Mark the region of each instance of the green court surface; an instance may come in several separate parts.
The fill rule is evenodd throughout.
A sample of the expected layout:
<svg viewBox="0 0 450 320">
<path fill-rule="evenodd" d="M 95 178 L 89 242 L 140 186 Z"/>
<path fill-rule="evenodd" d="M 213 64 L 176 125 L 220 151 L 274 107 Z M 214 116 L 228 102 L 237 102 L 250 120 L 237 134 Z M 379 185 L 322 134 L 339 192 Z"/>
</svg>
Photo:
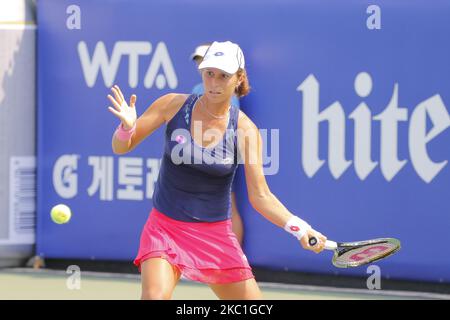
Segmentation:
<svg viewBox="0 0 450 320">
<path fill-rule="evenodd" d="M 31 299 L 40 300 L 133 300 L 140 299 L 140 279 L 138 275 L 91 272 L 81 272 L 79 289 L 75 288 L 70 289 L 70 274 L 60 271 L 44 269 L 37 269 L 17 268 L 15 269 L 0 269 L 0 300 L 27 300 Z M 352 289 L 295 285 L 289 285 L 259 282 L 260 287 L 263 293 L 263 298 L 270 300 L 325 300 L 336 299 L 367 300 L 420 299 L 450 299 L 450 295 L 433 294 L 429 293 Z M 217 298 L 209 287 L 203 284 L 193 282 L 182 279 L 174 291 L 173 300 L 216 300 Z"/>
</svg>

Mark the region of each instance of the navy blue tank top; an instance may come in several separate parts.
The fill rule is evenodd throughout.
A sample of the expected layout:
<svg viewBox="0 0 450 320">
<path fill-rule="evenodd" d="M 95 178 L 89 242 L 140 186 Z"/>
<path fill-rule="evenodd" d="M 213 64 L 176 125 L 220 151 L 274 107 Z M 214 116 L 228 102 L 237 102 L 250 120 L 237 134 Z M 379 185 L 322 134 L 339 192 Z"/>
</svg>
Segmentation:
<svg viewBox="0 0 450 320">
<path fill-rule="evenodd" d="M 231 188 L 238 162 L 238 155 L 236 134 L 239 109 L 232 105 L 228 114 L 228 125 L 221 141 L 212 147 L 205 148 L 196 144 L 191 135 L 191 125 L 192 111 L 201 95 L 191 94 L 177 113 L 167 124 L 165 134 L 165 146 L 159 174 L 156 184 L 153 197 L 153 204 L 156 209 L 168 216 L 176 220 L 191 222 L 213 222 L 225 220 L 231 218 Z"/>
</svg>

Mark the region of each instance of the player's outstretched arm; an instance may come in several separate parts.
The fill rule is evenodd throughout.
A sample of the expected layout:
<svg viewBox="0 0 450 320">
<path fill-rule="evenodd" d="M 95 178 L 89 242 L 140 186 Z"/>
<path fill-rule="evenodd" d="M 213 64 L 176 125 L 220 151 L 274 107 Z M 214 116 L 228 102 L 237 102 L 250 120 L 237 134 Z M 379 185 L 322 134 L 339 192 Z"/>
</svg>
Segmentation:
<svg viewBox="0 0 450 320">
<path fill-rule="evenodd" d="M 170 116 L 174 108 L 178 107 L 180 102 L 179 99 L 182 95 L 173 93 L 162 96 L 152 103 L 141 116 L 137 118 L 136 108 L 135 104 L 137 99 L 135 95 L 131 95 L 129 104 L 128 105 L 119 87 L 115 84 L 111 89 L 113 95 L 107 95 L 113 107 L 109 106 L 108 110 L 120 120 L 120 124 L 114 134 L 112 140 L 112 148 L 114 153 L 119 154 L 124 154 L 134 149 L 144 138 L 148 136 L 161 126 L 163 123 L 167 122 L 168 116 Z"/>
<path fill-rule="evenodd" d="M 263 170 L 262 151 L 262 139 L 259 131 L 255 124 L 241 111 L 238 123 L 238 145 L 244 165 L 249 200 L 253 208 L 274 224 L 284 229 L 295 236 L 301 243 L 304 248 L 318 253 L 324 249 L 324 245 L 326 240 L 325 236 L 311 228 L 311 226 L 301 219 L 292 214 L 277 198 L 270 190 L 267 184 Z M 316 246 L 310 246 L 308 242 L 310 237 L 315 237 L 319 240 Z"/>
</svg>

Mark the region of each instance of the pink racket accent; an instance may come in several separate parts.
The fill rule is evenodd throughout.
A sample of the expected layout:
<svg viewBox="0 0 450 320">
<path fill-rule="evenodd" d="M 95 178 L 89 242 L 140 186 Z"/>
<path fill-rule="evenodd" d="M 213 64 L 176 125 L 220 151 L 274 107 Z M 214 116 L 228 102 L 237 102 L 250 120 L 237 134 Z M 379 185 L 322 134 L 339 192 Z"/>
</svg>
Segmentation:
<svg viewBox="0 0 450 320">
<path fill-rule="evenodd" d="M 389 247 L 381 245 L 376 246 L 372 247 L 366 249 L 366 250 L 359 252 L 351 256 L 350 257 L 349 259 L 353 261 L 360 261 L 369 258 L 382 252 L 388 249 L 389 249 Z"/>
</svg>

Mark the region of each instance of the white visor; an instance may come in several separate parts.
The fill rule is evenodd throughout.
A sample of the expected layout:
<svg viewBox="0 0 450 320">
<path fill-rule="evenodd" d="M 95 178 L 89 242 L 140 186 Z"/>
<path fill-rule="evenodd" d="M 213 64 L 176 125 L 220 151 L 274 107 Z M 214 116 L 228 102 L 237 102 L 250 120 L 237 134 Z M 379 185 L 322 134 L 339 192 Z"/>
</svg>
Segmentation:
<svg viewBox="0 0 450 320">
<path fill-rule="evenodd" d="M 216 68 L 226 72 L 226 73 L 233 74 L 237 72 L 239 68 L 245 68 L 245 61 L 244 56 L 242 51 L 238 45 L 229 41 L 224 42 L 214 42 L 208 49 L 203 59 L 198 68 L 199 69 L 212 68 Z"/>
</svg>

